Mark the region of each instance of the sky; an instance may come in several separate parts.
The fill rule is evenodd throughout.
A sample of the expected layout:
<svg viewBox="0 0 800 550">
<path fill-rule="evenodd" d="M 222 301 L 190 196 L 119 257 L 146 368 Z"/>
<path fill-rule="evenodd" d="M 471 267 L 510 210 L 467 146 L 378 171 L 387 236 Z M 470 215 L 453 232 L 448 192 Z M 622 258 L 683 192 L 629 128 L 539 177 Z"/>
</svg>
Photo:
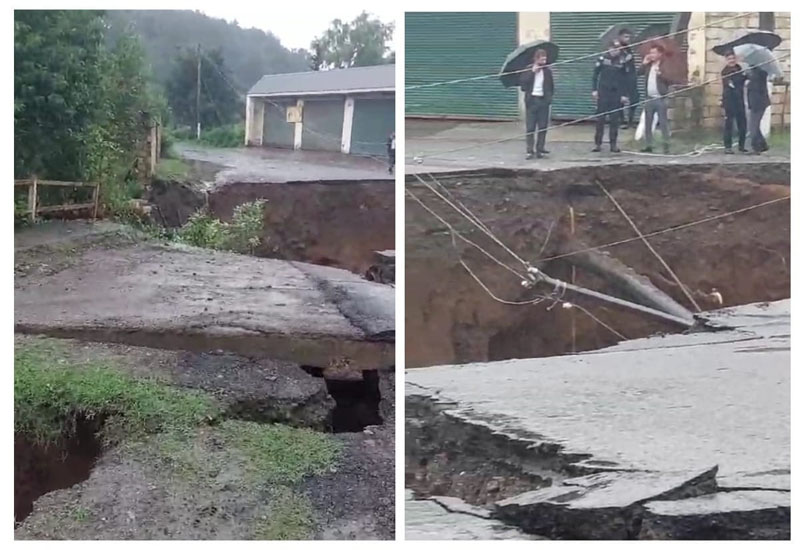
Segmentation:
<svg viewBox="0 0 800 550">
<path fill-rule="evenodd" d="M 235 4 L 227 6 L 222 2 L 216 7 L 201 7 L 200 11 L 211 17 L 221 18 L 231 22 L 237 20 L 240 27 L 247 28 L 252 27 L 271 32 L 279 38 L 284 46 L 290 48 L 308 48 L 312 40 L 326 30 L 332 20 L 337 18 L 349 22 L 365 10 L 385 23 L 396 22 L 397 9 L 392 9 L 390 2 L 368 8 L 333 3 L 316 3 L 313 7 L 309 4 L 299 8 L 278 8 L 272 5 L 262 11 L 253 8 L 254 3 L 247 6 Z"/>
</svg>

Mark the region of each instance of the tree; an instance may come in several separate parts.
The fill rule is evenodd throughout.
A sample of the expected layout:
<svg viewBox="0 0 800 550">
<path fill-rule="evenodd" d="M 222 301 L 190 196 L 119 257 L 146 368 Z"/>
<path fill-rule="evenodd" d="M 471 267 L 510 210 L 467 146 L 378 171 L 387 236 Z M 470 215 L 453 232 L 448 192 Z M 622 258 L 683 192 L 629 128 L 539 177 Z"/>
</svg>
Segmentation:
<svg viewBox="0 0 800 550">
<path fill-rule="evenodd" d="M 142 51 L 136 37 L 124 33 L 114 48 L 106 48 L 103 12 L 97 11 L 15 11 L 15 96 L 14 111 L 15 133 L 15 176 L 28 177 L 32 174 L 51 179 L 101 181 L 105 200 L 115 201 L 124 188 L 123 178 L 140 152 L 139 147 L 145 138 L 150 117 L 161 113 L 149 84 Z"/>
<path fill-rule="evenodd" d="M 221 49 L 201 52 L 200 120 L 202 127 L 207 128 L 220 126 L 239 121 L 243 118 L 244 105 L 242 96 L 246 91 L 236 85 L 222 55 Z M 167 100 L 176 123 L 194 127 L 196 122 L 197 65 L 198 51 L 186 49 L 180 52 L 174 61 L 173 72 L 167 84 Z"/>
<path fill-rule="evenodd" d="M 385 24 L 376 18 L 372 18 L 367 12 L 363 12 L 350 23 L 344 23 L 338 19 L 332 21 L 329 29 L 312 41 L 311 46 L 310 67 L 315 70 L 375 65 L 386 63 L 394 59 L 394 54 L 390 53 L 386 43 L 392 39 L 394 28 L 393 24 Z"/>
</svg>

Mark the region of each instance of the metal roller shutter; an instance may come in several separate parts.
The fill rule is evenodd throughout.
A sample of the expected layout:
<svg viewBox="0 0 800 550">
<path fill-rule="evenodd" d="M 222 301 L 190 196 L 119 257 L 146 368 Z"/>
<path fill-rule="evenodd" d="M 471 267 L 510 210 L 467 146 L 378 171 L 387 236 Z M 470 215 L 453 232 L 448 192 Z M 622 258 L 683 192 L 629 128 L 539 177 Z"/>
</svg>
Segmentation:
<svg viewBox="0 0 800 550">
<path fill-rule="evenodd" d="M 405 56 L 406 60 L 405 81 L 407 87 L 500 72 L 505 57 L 517 46 L 517 12 L 484 12 L 408 12 L 405 19 Z M 505 89 L 496 77 L 475 81 L 432 87 L 406 90 L 406 116 L 445 116 L 494 119 L 516 119 L 519 115 L 517 88 Z"/>
<path fill-rule="evenodd" d="M 303 113 L 302 149 L 311 150 L 341 151 L 341 143 L 344 114 L 344 98 L 328 99 L 310 100 L 304 100 Z"/>
<path fill-rule="evenodd" d="M 560 47 L 558 62 L 597 52 L 600 48 L 599 35 L 610 26 L 618 23 L 629 24 L 634 35 L 651 24 L 671 24 L 679 12 L 550 12 L 550 26 L 551 40 Z M 595 106 L 591 96 L 591 78 L 596 57 L 591 57 L 583 60 L 556 66 L 553 71 L 556 90 L 552 111 L 553 118 L 574 119 L 594 114 Z M 639 78 L 640 95 L 644 96 L 643 79 Z M 677 39 L 684 41 L 686 35 L 678 35 Z M 641 61 L 637 56 L 637 68 Z"/>
<path fill-rule="evenodd" d="M 286 123 L 286 108 L 295 105 L 295 101 L 288 102 L 270 99 L 265 105 L 264 119 L 263 138 L 262 142 L 264 146 L 282 148 L 293 148 L 294 144 L 294 123 Z"/>
<path fill-rule="evenodd" d="M 364 155 L 387 156 L 386 143 L 395 126 L 395 104 L 394 99 L 378 98 L 373 99 L 367 98 L 356 98 L 354 104 L 353 122 L 352 127 L 350 153 Z"/>
</svg>

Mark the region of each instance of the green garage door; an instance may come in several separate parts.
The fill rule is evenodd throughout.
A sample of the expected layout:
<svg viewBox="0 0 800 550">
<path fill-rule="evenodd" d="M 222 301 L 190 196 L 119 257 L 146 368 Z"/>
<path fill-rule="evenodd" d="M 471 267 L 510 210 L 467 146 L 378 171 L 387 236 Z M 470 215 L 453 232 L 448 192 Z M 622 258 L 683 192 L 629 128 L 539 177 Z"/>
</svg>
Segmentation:
<svg viewBox="0 0 800 550">
<path fill-rule="evenodd" d="M 619 23 L 630 25 L 634 35 L 651 24 L 664 24 L 669 25 L 678 14 L 677 12 L 550 12 L 550 28 L 551 38 L 560 48 L 558 61 L 576 58 L 597 52 L 600 48 L 599 35 L 610 26 Z M 556 91 L 552 111 L 553 118 L 574 119 L 594 114 L 595 106 L 591 96 L 591 79 L 596 57 L 593 56 L 583 60 L 555 66 L 554 73 Z M 676 39 L 685 39 L 685 35 L 678 35 Z M 644 84 L 640 77 L 640 92 Z M 641 61 L 637 55 L 637 67 Z"/>
<path fill-rule="evenodd" d="M 512 12 L 479 13 L 463 12 L 408 12 L 405 18 L 405 52 L 406 116 L 446 116 L 495 119 L 516 119 L 519 115 L 517 88 L 505 89 L 497 78 L 492 78 L 425 88 L 408 88 L 415 86 L 500 72 L 505 57 L 517 46 L 517 14 Z"/>
<path fill-rule="evenodd" d="M 354 107 L 350 152 L 359 155 L 387 156 L 386 143 L 395 126 L 395 103 L 394 98 L 389 99 L 385 98 L 363 99 L 355 98 Z"/>
<path fill-rule="evenodd" d="M 264 146 L 283 148 L 293 148 L 294 144 L 294 123 L 286 123 L 286 109 L 287 107 L 296 105 L 296 101 L 287 102 L 270 99 L 265 105 L 263 136 L 262 142 Z"/>
<path fill-rule="evenodd" d="M 341 151 L 341 143 L 344 114 L 344 98 L 334 99 L 305 100 L 303 108 L 303 118 L 302 149 L 313 150 Z"/>
</svg>

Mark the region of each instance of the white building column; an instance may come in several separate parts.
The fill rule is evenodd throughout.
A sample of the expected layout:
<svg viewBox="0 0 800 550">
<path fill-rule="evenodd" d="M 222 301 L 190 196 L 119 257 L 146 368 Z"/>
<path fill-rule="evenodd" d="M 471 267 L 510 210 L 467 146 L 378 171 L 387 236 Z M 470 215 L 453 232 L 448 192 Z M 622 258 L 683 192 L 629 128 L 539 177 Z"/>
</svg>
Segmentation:
<svg viewBox="0 0 800 550">
<path fill-rule="evenodd" d="M 294 132 L 294 149 L 299 151 L 302 147 L 303 122 L 303 110 L 304 102 L 302 99 L 298 99 L 296 105 L 298 111 L 300 115 L 300 121 L 295 123 Z"/>
<path fill-rule="evenodd" d="M 347 154 L 350 152 L 354 111 L 354 98 L 349 96 L 345 98 L 341 148 L 341 152 Z"/>
<path fill-rule="evenodd" d="M 246 112 L 245 135 L 245 145 L 255 145 L 259 146 L 263 144 L 264 110 L 264 102 L 249 95 L 246 99 Z"/>
</svg>

